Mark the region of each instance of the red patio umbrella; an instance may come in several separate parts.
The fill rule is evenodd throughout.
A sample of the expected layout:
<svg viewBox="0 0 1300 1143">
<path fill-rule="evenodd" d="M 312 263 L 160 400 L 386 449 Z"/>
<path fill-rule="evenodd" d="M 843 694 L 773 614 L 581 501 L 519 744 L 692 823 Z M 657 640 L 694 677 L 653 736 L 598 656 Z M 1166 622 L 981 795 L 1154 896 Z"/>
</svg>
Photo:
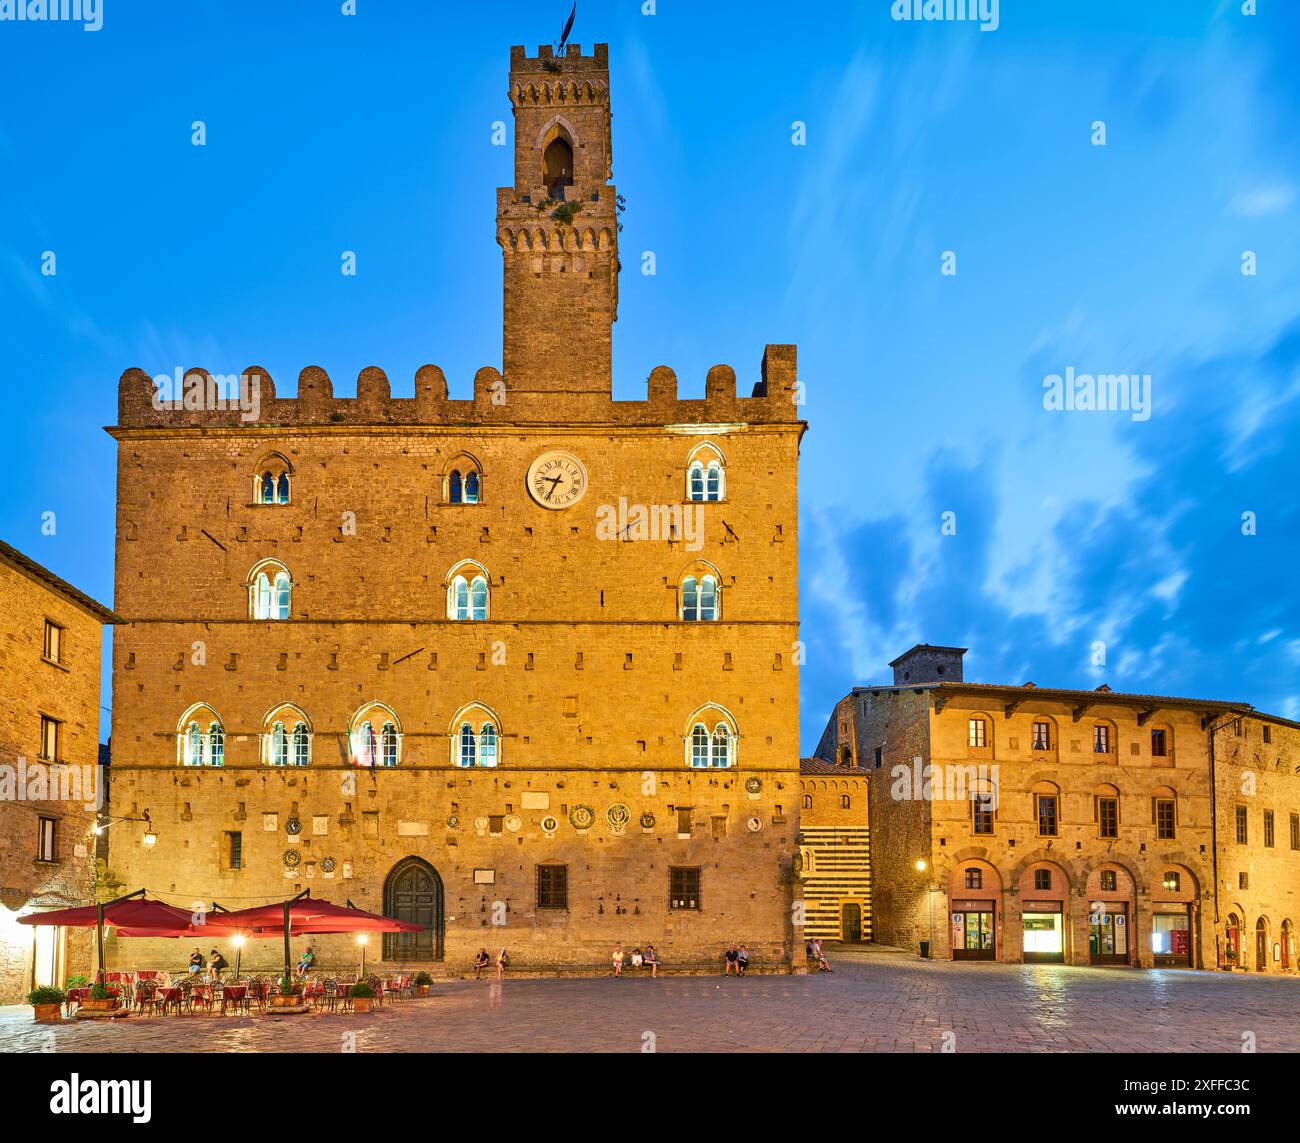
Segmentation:
<svg viewBox="0 0 1300 1143">
<path fill-rule="evenodd" d="M 327 934 L 358 932 L 422 932 L 423 926 L 386 917 L 349 906 L 342 906 L 320 899 L 309 898 L 306 891 L 290 900 L 230 912 L 220 911 L 208 915 L 206 919 L 207 932 L 241 934 L 257 937 L 283 935 L 284 944 L 285 976 L 291 972 L 290 935 Z"/>
<path fill-rule="evenodd" d="M 122 936 L 151 937 L 155 936 L 172 937 L 203 933 L 204 925 L 194 925 L 192 911 L 158 901 L 144 898 L 144 889 L 107 902 L 73 908 L 33 913 L 18 919 L 19 923 L 37 926 L 95 927 L 97 931 L 97 959 L 99 979 L 103 979 L 105 973 L 104 928 L 113 928 Z"/>
</svg>

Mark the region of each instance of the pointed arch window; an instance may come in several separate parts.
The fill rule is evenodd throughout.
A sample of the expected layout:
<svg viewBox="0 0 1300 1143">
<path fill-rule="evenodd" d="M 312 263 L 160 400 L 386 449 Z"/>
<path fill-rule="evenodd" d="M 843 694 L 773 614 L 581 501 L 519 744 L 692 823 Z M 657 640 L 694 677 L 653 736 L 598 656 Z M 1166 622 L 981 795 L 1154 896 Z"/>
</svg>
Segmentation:
<svg viewBox="0 0 1300 1143">
<path fill-rule="evenodd" d="M 271 472 L 267 472 L 262 475 L 260 482 L 260 493 L 259 502 L 265 504 L 276 503 L 276 481 L 274 476 Z"/>
<path fill-rule="evenodd" d="M 466 722 L 460 727 L 459 742 L 459 764 L 463 767 L 471 767 L 476 764 L 477 756 L 477 742 L 473 727 L 470 723 Z"/>
<path fill-rule="evenodd" d="M 455 620 L 466 621 L 486 620 L 488 616 L 489 598 L 488 580 L 484 574 L 478 574 L 468 577 L 464 574 L 457 574 L 452 578 L 448 590 L 448 617 Z"/>
<path fill-rule="evenodd" d="M 466 473 L 464 484 L 464 502 L 470 504 L 476 504 L 479 500 L 479 485 L 480 481 L 479 474 L 472 470 Z"/>
<path fill-rule="evenodd" d="M 690 466 L 689 475 L 689 499 L 693 501 L 705 501 L 705 483 L 704 468 L 701 463 L 695 462 Z"/>
<path fill-rule="evenodd" d="M 377 761 L 377 742 L 373 724 L 366 720 L 354 734 L 354 753 L 356 764 L 364 767 L 373 768 Z"/>
<path fill-rule="evenodd" d="M 697 447 L 687 469 L 687 498 L 692 501 L 703 502 L 716 502 L 725 499 L 725 468 L 722 460 L 711 445 L 702 445 Z"/>
<path fill-rule="evenodd" d="M 250 584 L 251 617 L 256 620 L 288 620 L 292 611 L 292 580 L 287 570 L 281 565 L 271 563 L 263 566 L 255 574 Z"/>
<path fill-rule="evenodd" d="M 290 496 L 290 466 L 287 458 L 278 453 L 272 453 L 257 464 L 253 478 L 253 498 L 255 503 L 261 505 L 288 504 Z"/>
<path fill-rule="evenodd" d="M 459 504 L 463 502 L 463 486 L 461 474 L 458 470 L 453 470 L 449 477 L 448 494 L 448 499 L 451 504 Z"/>
<path fill-rule="evenodd" d="M 213 721 L 208 727 L 208 765 L 221 767 L 224 763 L 224 731 L 219 721 Z"/>
<path fill-rule="evenodd" d="M 705 574 L 697 579 L 694 575 L 688 576 L 682 581 L 681 594 L 681 617 L 684 622 L 699 621 L 708 622 L 717 621 L 719 614 L 719 590 L 717 577 L 711 574 Z"/>
<path fill-rule="evenodd" d="M 722 468 L 715 460 L 708 465 L 705 475 L 705 500 L 710 501 L 717 501 L 721 499 L 722 493 Z"/>
</svg>

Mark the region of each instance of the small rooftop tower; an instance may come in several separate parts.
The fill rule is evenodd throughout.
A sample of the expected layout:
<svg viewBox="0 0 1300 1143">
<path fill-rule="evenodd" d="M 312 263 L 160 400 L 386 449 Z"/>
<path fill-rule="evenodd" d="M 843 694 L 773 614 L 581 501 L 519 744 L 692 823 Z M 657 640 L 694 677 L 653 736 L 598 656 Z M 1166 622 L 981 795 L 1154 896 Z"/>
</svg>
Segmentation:
<svg viewBox="0 0 1300 1143">
<path fill-rule="evenodd" d="M 963 681 L 963 657 L 967 648 L 918 644 L 890 663 L 894 673 L 894 685 L 899 686 L 930 683 Z"/>
<path fill-rule="evenodd" d="M 617 206 L 612 174 L 608 49 L 601 43 L 585 57 L 579 44 L 569 44 L 563 56 L 544 44 L 532 58 L 519 45 L 510 49 L 509 96 L 514 110 L 515 186 L 498 189 L 497 238 L 504 254 L 504 378 L 509 391 L 612 395 L 612 325 L 617 316 Z"/>
</svg>

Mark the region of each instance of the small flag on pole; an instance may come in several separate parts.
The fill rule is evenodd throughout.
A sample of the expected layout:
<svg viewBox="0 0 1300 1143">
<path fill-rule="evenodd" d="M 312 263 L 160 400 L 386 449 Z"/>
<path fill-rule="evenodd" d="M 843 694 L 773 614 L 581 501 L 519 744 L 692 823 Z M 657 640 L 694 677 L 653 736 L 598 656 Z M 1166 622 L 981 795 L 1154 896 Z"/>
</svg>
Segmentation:
<svg viewBox="0 0 1300 1143">
<path fill-rule="evenodd" d="M 575 1 L 572 10 L 564 27 L 557 51 L 557 54 L 562 54 L 573 26 L 576 14 L 576 0 Z"/>
</svg>

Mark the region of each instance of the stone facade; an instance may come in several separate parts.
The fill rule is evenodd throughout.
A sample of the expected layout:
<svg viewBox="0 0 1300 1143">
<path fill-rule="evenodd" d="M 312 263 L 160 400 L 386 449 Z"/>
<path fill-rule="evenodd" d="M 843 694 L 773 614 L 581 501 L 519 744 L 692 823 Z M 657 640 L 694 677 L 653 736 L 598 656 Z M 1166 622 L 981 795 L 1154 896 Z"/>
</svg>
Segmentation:
<svg viewBox="0 0 1300 1143">
<path fill-rule="evenodd" d="M 1295 971 L 1291 944 L 1300 866 L 1291 847 L 1290 815 L 1300 809 L 1294 723 L 1253 714 L 1246 704 L 1035 687 L 927 681 L 924 673 L 912 685 L 857 688 L 837 705 L 817 751 L 828 761 L 850 753 L 871 770 L 871 826 L 876 940 L 912 949 L 929 940 L 936 956 L 1018 962 L 1026 959 L 1088 964 L 1222 966 L 1229 942 L 1250 946 L 1238 957 L 1255 966 L 1255 928 L 1262 918 L 1267 971 Z M 1235 845 L 1236 805 L 1248 807 L 1248 841 Z M 1273 813 L 1273 845 L 1264 845 L 1264 811 Z M 1229 938 L 1229 915 L 1236 915 L 1239 932 Z M 1237 890 L 1240 871 L 1249 887 Z"/>
<path fill-rule="evenodd" d="M 668 963 L 711 962 L 728 941 L 748 943 L 757 969 L 789 967 L 798 807 L 797 498 L 798 420 L 794 346 L 768 346 L 751 397 L 737 397 L 733 370 L 711 369 L 702 399 L 678 400 L 671 369 L 653 371 L 645 401 L 612 401 L 608 359 L 617 267 L 606 50 L 510 55 L 516 120 L 516 186 L 498 193 L 505 299 L 505 371 L 479 370 L 472 400 L 451 400 L 437 366 L 418 371 L 414 398 L 393 398 L 382 370 L 364 370 L 355 397 L 336 397 L 323 369 L 303 370 L 296 399 L 280 398 L 265 371 L 249 369 L 241 386 L 258 411 L 205 407 L 206 373 L 191 371 L 182 401 L 155 400 L 154 383 L 137 369 L 121 377 L 116 582 L 126 626 L 114 642 L 114 812 L 150 809 L 158 843 L 148 851 L 128 832 L 112 839 L 111 879 L 124 890 L 145 887 L 172 902 L 247 906 L 303 891 L 428 923 L 426 942 L 371 944 L 370 959 L 462 969 L 480 947 L 508 946 L 516 967 L 606 963 L 612 945 L 657 945 Z M 554 451 L 578 461 L 580 493 L 562 510 L 548 509 L 532 463 Z M 137 941 L 110 951 L 116 963 L 180 965 L 188 951 L 173 941 Z M 692 729 L 728 730 L 727 767 L 692 768 Z M 393 766 L 356 766 L 364 723 L 392 727 Z M 273 765 L 277 727 L 303 724 L 310 764 Z M 686 593 L 709 576 L 716 585 L 716 622 L 685 622 Z M 482 583 L 481 618 L 457 619 L 457 580 Z M 314 942 L 325 964 L 348 966 L 357 954 L 349 937 Z M 497 765 L 460 766 L 463 725 L 494 730 L 471 746 Z M 690 499 L 696 463 L 720 471 L 717 499 Z M 556 138 L 573 152 L 573 181 L 550 189 Z M 280 945 L 266 940 L 243 950 L 244 965 L 274 966 Z M 253 619 L 266 598 L 279 610 L 278 577 L 284 576 L 286 619 Z M 213 765 L 211 727 L 219 725 L 221 765 Z M 566 223 L 558 203 L 582 205 Z"/>
<path fill-rule="evenodd" d="M 94 899 L 95 872 L 93 832 L 99 790 L 99 704 L 103 624 L 116 620 L 112 613 L 14 549 L 0 542 L 0 1004 L 20 1002 L 34 984 L 63 984 L 68 971 L 86 971 L 90 945 L 86 931 L 28 927 L 17 923 L 18 917 L 36 910 L 87 904 Z M 43 740 L 42 719 L 58 723 L 49 748 Z M 53 625 L 58 634 L 47 637 L 47 625 Z"/>
<path fill-rule="evenodd" d="M 799 825 L 801 902 L 804 937 L 836 941 L 866 941 L 872 938 L 872 896 L 869 817 L 869 771 L 848 764 L 828 762 L 819 758 L 801 759 L 801 796 Z"/>
</svg>

